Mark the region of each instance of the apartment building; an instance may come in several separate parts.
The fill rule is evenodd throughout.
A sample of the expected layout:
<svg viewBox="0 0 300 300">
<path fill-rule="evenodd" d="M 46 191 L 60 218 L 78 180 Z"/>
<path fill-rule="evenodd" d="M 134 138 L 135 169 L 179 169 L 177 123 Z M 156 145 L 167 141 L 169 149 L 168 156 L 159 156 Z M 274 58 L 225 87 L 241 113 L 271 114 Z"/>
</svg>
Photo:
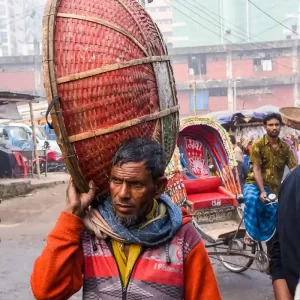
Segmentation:
<svg viewBox="0 0 300 300">
<path fill-rule="evenodd" d="M 30 55 L 36 53 L 36 43 L 41 43 L 42 35 L 42 31 L 41 29 L 43 12 L 45 1 L 43 0 L 0 0 L 0 56 L 7 56 Z"/>
</svg>

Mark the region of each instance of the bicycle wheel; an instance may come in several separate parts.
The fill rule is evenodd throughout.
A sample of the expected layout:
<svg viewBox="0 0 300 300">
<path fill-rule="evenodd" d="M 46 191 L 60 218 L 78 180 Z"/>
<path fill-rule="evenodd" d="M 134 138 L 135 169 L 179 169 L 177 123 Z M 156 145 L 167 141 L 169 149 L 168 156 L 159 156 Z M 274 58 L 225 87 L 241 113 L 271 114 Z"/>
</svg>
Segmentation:
<svg viewBox="0 0 300 300">
<path fill-rule="evenodd" d="M 227 269 L 232 272 L 237 273 L 241 273 L 245 271 L 250 268 L 254 261 L 254 259 L 241 256 L 238 255 L 239 253 L 244 254 L 251 255 L 249 254 L 254 254 L 256 250 L 256 246 L 247 246 L 244 244 L 242 239 L 235 239 L 229 241 L 228 247 L 225 247 L 225 245 L 220 246 L 216 246 L 215 249 L 216 252 L 226 252 L 230 246 L 231 243 L 231 250 L 230 252 L 235 254 L 237 255 L 217 255 L 218 258 L 222 265 Z"/>
</svg>

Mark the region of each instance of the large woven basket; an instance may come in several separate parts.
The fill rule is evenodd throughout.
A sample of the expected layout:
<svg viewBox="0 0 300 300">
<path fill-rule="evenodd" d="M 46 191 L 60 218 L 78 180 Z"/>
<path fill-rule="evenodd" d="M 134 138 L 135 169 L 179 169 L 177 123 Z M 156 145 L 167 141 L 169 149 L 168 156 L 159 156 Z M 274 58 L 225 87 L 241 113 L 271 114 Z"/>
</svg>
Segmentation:
<svg viewBox="0 0 300 300">
<path fill-rule="evenodd" d="M 282 117 L 284 123 L 288 126 L 295 129 L 300 130 L 300 108 L 294 107 L 283 107 L 285 108 L 281 108 L 279 111 Z"/>
<path fill-rule="evenodd" d="M 108 179 L 111 167 L 111 159 L 120 145 L 130 137 L 150 137 L 159 141 L 164 146 L 169 161 L 173 153 L 179 128 L 178 105 L 173 74 L 165 45 L 158 29 L 144 9 L 134 0 L 47 0 L 43 22 L 43 62 L 45 86 L 48 102 L 54 105 L 51 111 L 51 115 L 58 143 L 62 151 L 67 166 L 79 191 L 87 191 L 89 180 L 93 179 L 103 194 L 108 190 Z M 52 101 L 54 97 L 58 101 Z"/>
</svg>

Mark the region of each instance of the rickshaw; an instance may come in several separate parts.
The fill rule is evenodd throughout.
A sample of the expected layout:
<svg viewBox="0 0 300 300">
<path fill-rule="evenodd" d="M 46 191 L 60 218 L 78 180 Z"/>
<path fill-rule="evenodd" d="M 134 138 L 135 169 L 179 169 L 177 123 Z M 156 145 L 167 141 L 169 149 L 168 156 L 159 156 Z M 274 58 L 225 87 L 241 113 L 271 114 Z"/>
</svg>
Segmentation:
<svg viewBox="0 0 300 300">
<path fill-rule="evenodd" d="M 218 260 L 230 271 L 239 273 L 248 269 L 255 260 L 258 269 L 263 272 L 268 269 L 268 259 L 260 243 L 249 246 L 244 243 L 245 230 L 243 224 L 242 196 L 233 148 L 229 137 L 225 129 L 216 121 L 209 118 L 191 117 L 182 120 L 175 151 L 166 171 L 169 180 L 167 191 L 177 205 L 185 207 L 191 214 L 193 218 L 193 224 L 205 240 L 209 256 Z"/>
</svg>

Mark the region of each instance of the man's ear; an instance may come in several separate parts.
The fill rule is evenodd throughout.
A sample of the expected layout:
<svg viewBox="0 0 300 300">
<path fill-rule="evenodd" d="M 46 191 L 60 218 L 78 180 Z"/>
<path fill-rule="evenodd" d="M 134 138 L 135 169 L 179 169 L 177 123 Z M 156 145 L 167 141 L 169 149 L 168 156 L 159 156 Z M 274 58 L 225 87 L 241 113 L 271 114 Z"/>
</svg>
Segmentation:
<svg viewBox="0 0 300 300">
<path fill-rule="evenodd" d="M 164 176 L 156 180 L 154 184 L 155 184 L 154 197 L 155 199 L 159 198 L 161 194 L 163 194 L 167 186 L 168 182 L 167 178 L 168 177 Z"/>
</svg>

